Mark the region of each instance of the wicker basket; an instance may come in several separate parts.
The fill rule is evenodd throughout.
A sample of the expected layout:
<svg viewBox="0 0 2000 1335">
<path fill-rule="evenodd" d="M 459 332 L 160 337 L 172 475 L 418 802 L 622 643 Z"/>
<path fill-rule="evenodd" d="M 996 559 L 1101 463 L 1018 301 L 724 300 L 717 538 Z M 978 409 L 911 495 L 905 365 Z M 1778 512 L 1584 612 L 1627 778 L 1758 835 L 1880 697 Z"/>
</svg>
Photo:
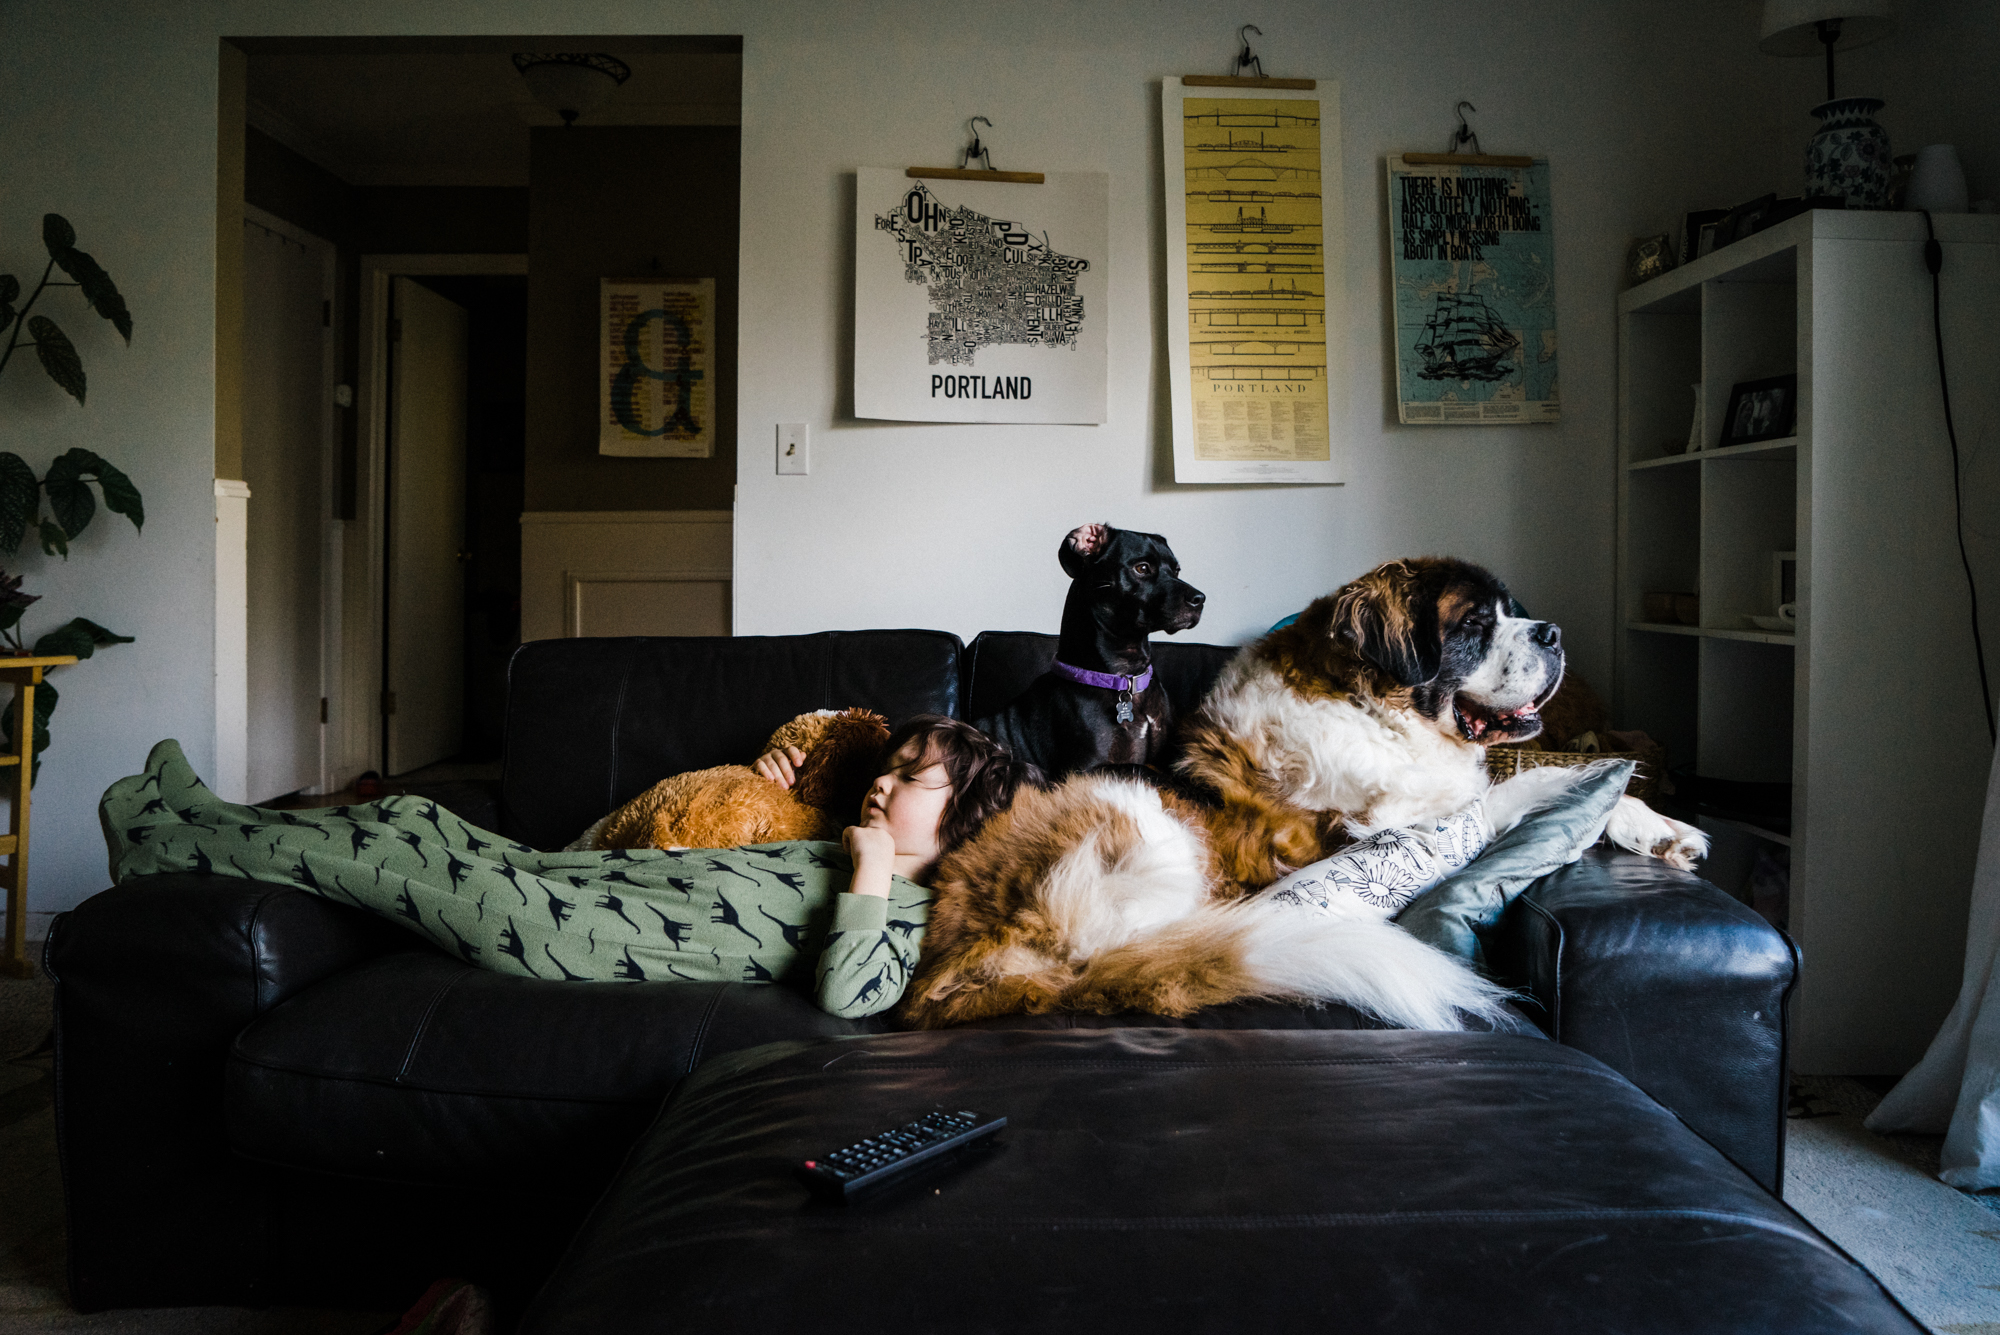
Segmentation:
<svg viewBox="0 0 2000 1335">
<path fill-rule="evenodd" d="M 1486 752 L 1486 763 L 1490 777 L 1497 783 L 1532 768 L 1551 765 L 1573 767 L 1586 765 L 1600 761 L 1628 759 L 1637 762 L 1637 768 L 1627 787 L 1627 794 L 1649 801 L 1658 789 L 1661 777 L 1665 772 L 1665 749 L 1656 744 L 1636 751 L 1585 752 L 1532 750 L 1514 746 L 1490 746 Z"/>
</svg>

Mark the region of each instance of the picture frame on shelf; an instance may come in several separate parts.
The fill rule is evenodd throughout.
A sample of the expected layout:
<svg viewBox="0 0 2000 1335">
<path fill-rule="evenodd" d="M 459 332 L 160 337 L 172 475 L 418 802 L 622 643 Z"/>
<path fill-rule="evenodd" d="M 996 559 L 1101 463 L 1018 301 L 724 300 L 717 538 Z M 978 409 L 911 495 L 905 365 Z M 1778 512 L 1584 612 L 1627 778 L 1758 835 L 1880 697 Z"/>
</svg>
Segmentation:
<svg viewBox="0 0 2000 1335">
<path fill-rule="evenodd" d="M 1795 433 L 1798 376 L 1794 373 L 1734 384 L 1724 417 L 1720 448 L 1785 438 Z"/>
<path fill-rule="evenodd" d="M 1756 233 L 1765 214 L 1773 208 L 1778 200 L 1774 192 L 1740 204 L 1729 210 L 1715 222 L 1711 251 L 1720 249 Z"/>
<path fill-rule="evenodd" d="M 1728 215 L 1728 209 L 1704 209 L 1689 211 L 1685 216 L 1680 241 L 1680 261 L 1683 265 L 1712 251 L 1715 244 L 1715 225 Z"/>
</svg>

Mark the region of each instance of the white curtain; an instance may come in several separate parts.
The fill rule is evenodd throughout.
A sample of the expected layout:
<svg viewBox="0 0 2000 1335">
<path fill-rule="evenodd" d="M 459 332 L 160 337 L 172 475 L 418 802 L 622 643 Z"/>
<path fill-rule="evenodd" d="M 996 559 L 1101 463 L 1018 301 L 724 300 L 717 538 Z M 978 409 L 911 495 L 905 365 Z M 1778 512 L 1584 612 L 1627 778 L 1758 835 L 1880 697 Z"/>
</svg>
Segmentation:
<svg viewBox="0 0 2000 1335">
<path fill-rule="evenodd" d="M 1925 1055 L 1866 1120 L 1867 1128 L 1880 1132 L 1897 1131 L 1946 1132 L 1939 1177 L 1948 1184 L 1967 1191 L 2000 1187 L 2000 752 L 1996 755 L 1983 821 L 1971 901 L 1964 980 L 1958 1000 Z"/>
</svg>

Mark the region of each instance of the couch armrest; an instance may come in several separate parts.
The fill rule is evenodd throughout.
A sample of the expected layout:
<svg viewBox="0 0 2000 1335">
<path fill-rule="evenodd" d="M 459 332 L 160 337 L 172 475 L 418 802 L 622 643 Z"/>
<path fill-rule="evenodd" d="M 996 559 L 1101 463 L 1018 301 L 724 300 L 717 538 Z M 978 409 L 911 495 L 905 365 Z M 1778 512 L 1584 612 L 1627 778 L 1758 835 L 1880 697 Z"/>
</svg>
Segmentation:
<svg viewBox="0 0 2000 1335">
<path fill-rule="evenodd" d="M 77 1308 L 257 1302 L 264 1201 L 225 1141 L 222 1079 L 232 1039 L 256 1016 L 314 982 L 376 955 L 417 944 L 394 924 L 294 889 L 237 879 L 186 874 L 136 878 L 89 899 L 54 922 L 44 958 L 56 982 L 57 1115 L 68 1215 L 70 1296 Z"/>
<path fill-rule="evenodd" d="M 1781 1192 L 1786 1098 L 1786 1010 L 1799 965 L 1792 943 L 1756 913 L 1712 884 L 1648 858 L 1600 849 L 1529 887 L 1501 921 L 1487 946 L 1496 974 L 1527 991 L 1540 1008 L 1539 1018 L 1553 1038 L 1603 1060 L 1673 1112 L 1774 1194 Z"/>
</svg>

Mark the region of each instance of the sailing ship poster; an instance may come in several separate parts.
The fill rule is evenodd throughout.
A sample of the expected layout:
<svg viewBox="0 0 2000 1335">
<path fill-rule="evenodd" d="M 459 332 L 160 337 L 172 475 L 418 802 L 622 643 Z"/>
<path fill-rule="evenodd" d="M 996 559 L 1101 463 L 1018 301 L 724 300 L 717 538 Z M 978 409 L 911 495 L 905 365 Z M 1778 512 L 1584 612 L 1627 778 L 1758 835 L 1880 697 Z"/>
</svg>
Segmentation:
<svg viewBox="0 0 2000 1335">
<path fill-rule="evenodd" d="M 1305 90 L 1187 87 L 1177 77 L 1163 80 L 1163 125 L 1175 478 L 1180 483 L 1337 483 L 1344 480 L 1346 408 L 1343 221 L 1338 88 L 1324 80 Z"/>
<path fill-rule="evenodd" d="M 910 178 L 902 171 L 865 167 L 857 172 L 854 405 L 856 417 L 909 421 L 1092 424 L 1106 421 L 1108 374 L 1108 174 L 1051 172 L 1041 184 Z"/>
<path fill-rule="evenodd" d="M 1399 412 L 1403 424 L 1489 424 L 1558 421 L 1559 405 L 1551 213 L 1548 162 L 1537 158 L 1530 167 L 1410 165 L 1391 157 L 1388 166 Z"/>
</svg>

